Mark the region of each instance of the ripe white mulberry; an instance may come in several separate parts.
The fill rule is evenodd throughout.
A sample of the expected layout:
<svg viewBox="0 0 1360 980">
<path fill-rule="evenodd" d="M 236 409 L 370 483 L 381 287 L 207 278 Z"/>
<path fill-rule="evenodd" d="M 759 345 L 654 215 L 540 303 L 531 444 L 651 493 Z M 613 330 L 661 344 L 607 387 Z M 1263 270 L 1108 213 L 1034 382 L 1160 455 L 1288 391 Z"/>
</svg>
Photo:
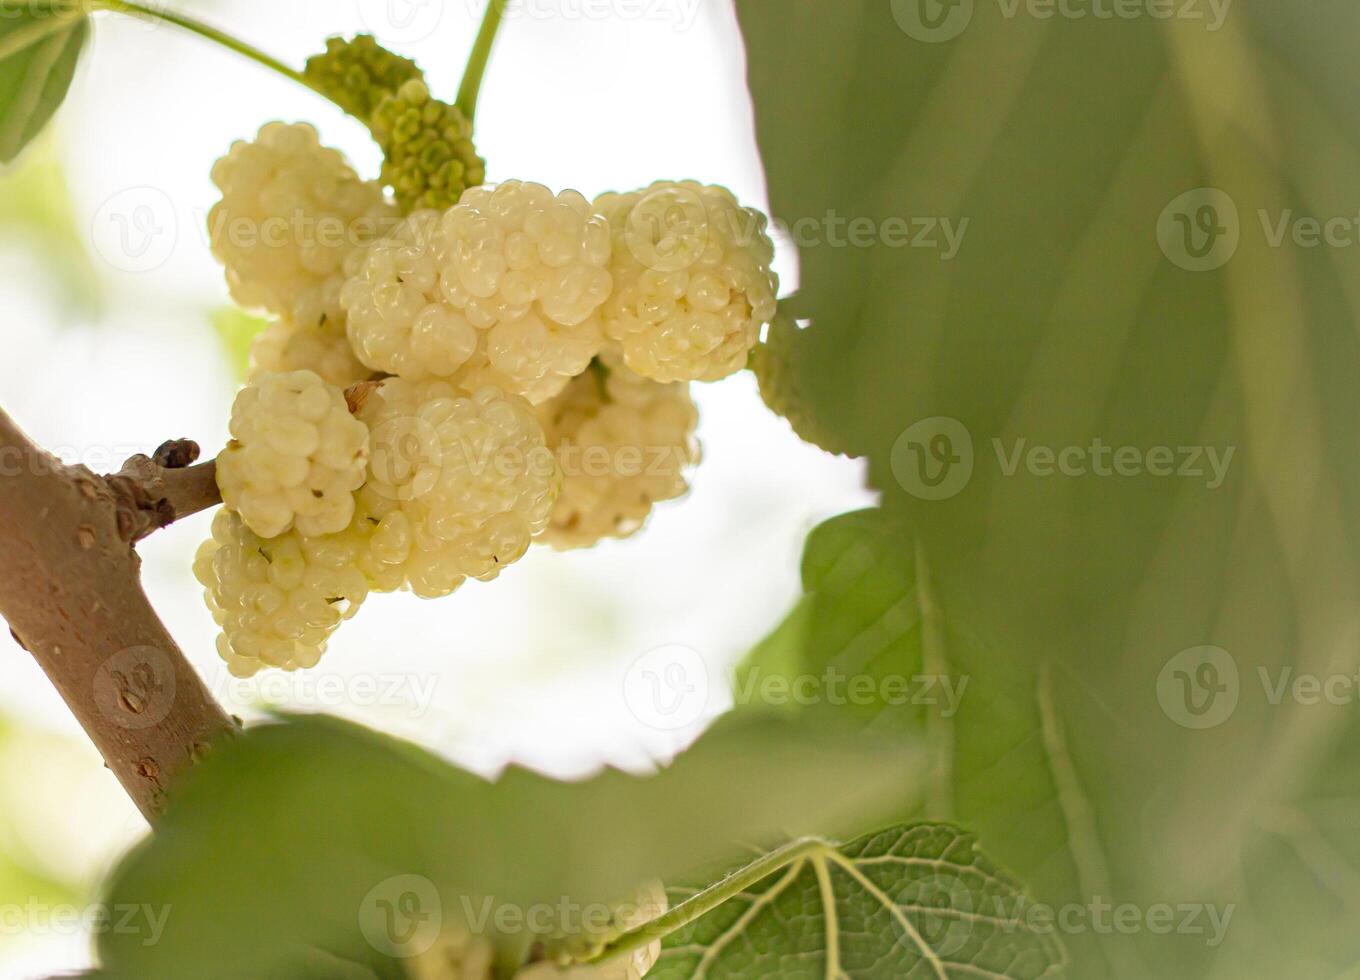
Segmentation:
<svg viewBox="0 0 1360 980">
<path fill-rule="evenodd" d="M 402 965 L 409 980 L 492 980 L 496 956 L 494 944 L 486 937 L 472 934 L 462 929 L 446 929 L 432 947 L 421 955 L 404 960 Z"/>
<path fill-rule="evenodd" d="M 211 539 L 199 547 L 194 566 L 195 576 L 205 588 L 208 606 L 222 631 L 216 645 L 233 676 L 248 677 L 267 667 L 293 670 L 315 666 L 325 650 L 326 641 L 343 620 L 353 617 L 371 589 L 359 566 L 356 547 L 346 534 L 312 540 L 293 531 L 268 540 L 253 533 L 235 512 L 223 509 L 214 518 Z"/>
<path fill-rule="evenodd" d="M 371 371 L 357 359 L 346 336 L 321 329 L 300 326 L 285 318 L 273 322 L 254 339 L 251 348 L 248 381 L 255 381 L 264 375 L 310 369 L 328 383 L 342 389 L 370 377 Z"/>
<path fill-rule="evenodd" d="M 389 231 L 397 219 L 395 207 L 385 199 L 379 183 L 362 181 L 338 151 L 321 145 L 316 130 L 308 124 L 267 123 L 254 141 L 238 141 L 213 167 L 212 178 L 223 197 L 209 212 L 208 223 L 212 252 L 224 266 L 230 293 L 242 307 L 282 314 L 301 326 L 342 329 L 339 295 L 345 257 Z"/>
<path fill-rule="evenodd" d="M 489 580 L 525 554 L 531 539 L 546 526 L 559 483 L 559 472 L 533 408 L 525 400 L 488 386 L 470 393 L 444 381 L 389 378 L 368 395 L 358 413 L 369 429 L 371 450 L 365 493 L 375 513 L 391 521 L 393 513 L 403 515 L 409 529 L 409 552 L 402 566 L 409 589 L 424 598 L 453 593 L 467 578 Z"/>
<path fill-rule="evenodd" d="M 339 532 L 349 525 L 354 515 L 353 492 L 362 486 L 368 454 L 368 429 L 350 414 L 343 392 L 313 372 L 306 370 L 263 376 L 238 392 L 230 423 L 231 441 L 217 459 L 217 480 L 226 508 L 239 513 L 253 532 L 270 539 L 295 526 L 301 534 L 315 536 Z"/>
<path fill-rule="evenodd" d="M 569 380 L 583 371 L 603 344 L 597 312 L 611 291 L 609 231 L 583 196 L 571 190 L 556 195 L 541 185 L 510 180 L 493 188 L 480 186 L 465 192 L 460 203 L 442 214 L 431 210 L 414 212 L 388 240 L 377 243 L 352 264 L 340 299 L 348 314 L 349 337 L 360 359 L 371 368 L 409 378 L 452 377 L 470 390 L 489 383 L 539 403 L 561 391 Z"/>
<path fill-rule="evenodd" d="M 556 398 L 539 409 L 547 433 L 564 475 L 562 487 L 542 540 L 560 550 L 588 547 L 607 537 L 624 538 L 639 530 L 657 502 L 679 497 L 687 491 L 686 469 L 699 461 L 700 450 L 694 434 L 699 416 L 686 383 L 665 384 L 640 377 L 618 362 L 617 356 L 603 356 Z"/>
<path fill-rule="evenodd" d="M 775 250 L 766 230 L 767 218 L 755 209 L 741 207 L 728 189 L 691 182 L 662 182 L 629 194 L 608 193 L 596 199 L 595 206 L 609 221 L 612 233 L 614 290 L 604 307 L 604 330 L 609 338 L 621 344 L 627 366 L 640 375 L 664 382 L 721 379 L 744 367 L 764 325 L 775 315 L 778 278 L 771 268 Z"/>
</svg>

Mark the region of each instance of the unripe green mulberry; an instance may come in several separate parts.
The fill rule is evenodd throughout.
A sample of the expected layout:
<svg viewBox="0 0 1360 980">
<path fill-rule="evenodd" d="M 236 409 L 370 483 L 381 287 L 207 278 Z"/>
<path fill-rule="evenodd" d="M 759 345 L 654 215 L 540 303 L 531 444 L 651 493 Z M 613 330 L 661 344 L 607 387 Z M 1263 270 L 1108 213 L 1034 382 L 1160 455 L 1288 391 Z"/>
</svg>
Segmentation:
<svg viewBox="0 0 1360 980">
<path fill-rule="evenodd" d="M 416 63 L 382 47 L 371 34 L 358 34 L 351 41 L 338 36 L 326 39 L 326 52 L 309 57 L 303 74 L 309 83 L 352 115 L 368 121 L 379 102 L 409 80 L 422 78 L 423 74 Z"/>
<path fill-rule="evenodd" d="M 421 80 L 410 80 L 378 103 L 371 117 L 371 129 L 385 156 L 380 179 L 393 190 L 401 209 L 407 213 L 420 208 L 443 210 L 455 205 L 466 188 L 484 183 L 486 163 L 477 155 L 471 137 L 471 124 L 456 107 L 432 98 L 428 88 Z"/>
</svg>

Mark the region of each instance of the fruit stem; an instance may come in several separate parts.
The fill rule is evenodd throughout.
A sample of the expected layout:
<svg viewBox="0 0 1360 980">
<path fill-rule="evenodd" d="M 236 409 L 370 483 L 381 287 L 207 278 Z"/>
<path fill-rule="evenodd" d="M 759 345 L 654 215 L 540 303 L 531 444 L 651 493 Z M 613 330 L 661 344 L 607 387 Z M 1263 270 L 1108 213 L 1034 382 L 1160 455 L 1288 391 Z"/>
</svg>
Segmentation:
<svg viewBox="0 0 1360 980">
<path fill-rule="evenodd" d="M 172 24 L 246 57 L 308 88 L 335 104 L 335 100 L 307 79 L 304 74 L 270 55 L 239 39 L 207 24 L 183 14 L 167 9 L 156 9 L 131 0 L 85 0 L 91 10 L 103 10 L 159 20 Z"/>
<path fill-rule="evenodd" d="M 832 845 L 822 838 L 802 838 L 769 852 L 750 864 L 703 890 L 656 918 L 613 939 L 589 963 L 596 964 L 622 956 L 682 929 L 757 883 L 784 869 L 832 849 Z"/>
<path fill-rule="evenodd" d="M 473 120 L 483 78 L 489 62 L 491 52 L 508 0 L 488 0 L 488 5 L 462 80 L 456 102 L 457 107 L 470 124 Z"/>
</svg>

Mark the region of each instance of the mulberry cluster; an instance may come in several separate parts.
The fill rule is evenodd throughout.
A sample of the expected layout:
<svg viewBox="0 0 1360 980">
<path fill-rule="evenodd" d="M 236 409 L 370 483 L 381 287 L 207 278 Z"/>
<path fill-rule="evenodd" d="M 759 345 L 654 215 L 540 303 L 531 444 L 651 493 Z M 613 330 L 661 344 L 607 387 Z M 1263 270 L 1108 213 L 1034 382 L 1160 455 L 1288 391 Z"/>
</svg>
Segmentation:
<svg viewBox="0 0 1360 980">
<path fill-rule="evenodd" d="M 424 209 L 409 216 L 389 239 L 374 244 L 355 265 L 341 295 L 351 340 L 361 360 L 371 368 L 408 377 L 452 377 L 469 388 L 491 383 L 538 403 L 556 394 L 588 365 L 603 343 L 597 312 L 611 290 L 609 228 L 584 197 L 570 190 L 556 195 L 540 184 L 509 181 L 492 188 L 473 188 L 464 194 L 462 202 L 442 213 Z"/>
<path fill-rule="evenodd" d="M 719 380 L 746 366 L 748 355 L 775 312 L 779 278 L 772 270 L 774 247 L 766 231 L 767 218 L 755 209 L 741 207 L 728 189 L 691 182 L 659 182 L 644 190 L 625 194 L 605 194 L 595 200 L 596 209 L 608 219 L 613 237 L 612 273 L 615 287 L 604 307 L 604 328 L 608 337 L 621 345 L 628 367 L 643 376 L 662 382 Z"/>
<path fill-rule="evenodd" d="M 614 356 L 599 358 L 590 371 L 573 380 L 567 390 L 540 409 L 546 431 L 564 475 L 563 485 L 542 540 L 560 550 L 589 547 L 608 537 L 624 538 L 639 530 L 656 503 L 682 496 L 688 489 L 686 470 L 699 461 L 699 447 L 694 435 L 699 415 L 685 383 L 664 384 L 635 375 Z"/>
<path fill-rule="evenodd" d="M 424 598 L 448 595 L 470 579 L 491 580 L 539 539 L 562 550 L 636 533 L 658 502 L 682 496 L 699 455 L 696 409 L 687 383 L 720 378 L 743 366 L 774 309 L 777 285 L 765 219 L 722 188 L 675 182 L 596 199 L 519 180 L 480 187 L 485 172 L 458 109 L 433 99 L 414 66 L 361 35 L 349 43 L 335 38 L 307 67 L 309 81 L 370 121 L 386 157 L 382 182 L 363 180 L 306 125 L 267 124 L 253 142 L 237 142 L 212 171 L 223 197 L 209 215 L 211 241 L 237 302 L 276 317 L 252 345 L 250 379 L 233 407 L 230 443 L 218 459 L 218 483 L 226 506 L 195 565 L 222 633 L 219 648 L 234 673 L 314 665 L 332 631 L 371 593 L 407 589 Z M 751 358 L 767 398 L 778 400 L 784 377 L 772 345 Z"/>
<path fill-rule="evenodd" d="M 455 106 L 434 99 L 422 80 L 412 79 L 377 102 L 370 119 L 370 127 L 385 156 L 381 181 L 392 189 L 404 213 L 423 208 L 443 209 L 457 203 L 466 188 L 481 184 L 485 179 L 485 161 L 478 156 L 473 145 L 471 124 Z"/>
<path fill-rule="evenodd" d="M 218 457 L 217 480 L 226 508 L 238 512 L 251 530 L 264 537 L 275 537 L 295 526 L 302 535 L 320 535 L 338 532 L 349 526 L 354 514 L 353 492 L 363 484 L 368 451 L 368 429 L 351 416 L 343 392 L 307 369 L 283 374 L 268 374 L 242 389 L 235 400 L 230 426 L 232 440 Z"/>
<path fill-rule="evenodd" d="M 423 78 L 423 74 L 416 63 L 381 47 L 372 35 L 360 34 L 349 40 L 339 37 L 327 38 L 325 52 L 313 56 L 306 61 L 304 75 L 309 84 L 354 116 L 367 121 L 383 97 L 397 90 L 406 81 Z"/>
<path fill-rule="evenodd" d="M 224 266 L 231 295 L 241 306 L 282 315 L 300 326 L 341 328 L 339 297 L 345 258 L 391 229 L 397 212 L 385 199 L 379 184 L 361 180 L 337 150 L 321 146 L 316 130 L 308 124 L 266 123 L 254 142 L 238 141 L 213 168 L 212 179 L 223 195 L 207 216 L 212 252 Z"/>
</svg>

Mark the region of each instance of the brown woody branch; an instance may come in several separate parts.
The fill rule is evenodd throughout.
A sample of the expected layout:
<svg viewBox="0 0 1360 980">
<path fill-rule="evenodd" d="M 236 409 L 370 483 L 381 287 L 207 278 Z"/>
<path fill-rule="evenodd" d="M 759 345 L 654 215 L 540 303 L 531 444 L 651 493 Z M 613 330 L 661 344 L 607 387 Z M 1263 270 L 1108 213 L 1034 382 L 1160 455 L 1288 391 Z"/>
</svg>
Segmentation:
<svg viewBox="0 0 1360 980">
<path fill-rule="evenodd" d="M 135 543 L 162 526 L 219 503 L 212 462 L 192 466 L 198 447 L 186 440 L 166 444 L 152 457 L 134 456 L 119 473 L 102 478 L 82 466 L 68 466 L 39 448 L 0 409 L 0 611 L 18 642 L 34 656 L 141 811 L 151 820 L 164 805 L 167 788 L 217 739 L 234 731 L 233 723 L 214 700 L 154 611 L 142 589 Z"/>
<path fill-rule="evenodd" d="M 160 528 L 221 503 L 221 497 L 216 482 L 216 460 L 193 465 L 200 454 L 197 444 L 189 440 L 175 440 L 162 445 L 151 458 L 138 454 L 127 461 L 120 472 L 104 478 L 116 497 L 119 510 L 120 532 L 127 540 L 134 544 Z"/>
</svg>

